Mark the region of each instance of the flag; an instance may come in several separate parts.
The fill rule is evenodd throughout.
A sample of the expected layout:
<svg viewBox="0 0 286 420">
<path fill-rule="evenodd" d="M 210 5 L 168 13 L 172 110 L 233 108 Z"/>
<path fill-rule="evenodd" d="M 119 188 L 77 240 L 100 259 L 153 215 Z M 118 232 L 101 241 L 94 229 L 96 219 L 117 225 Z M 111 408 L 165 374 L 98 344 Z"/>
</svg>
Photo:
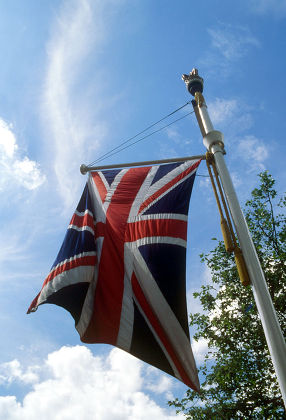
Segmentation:
<svg viewBox="0 0 286 420">
<path fill-rule="evenodd" d="M 186 302 L 185 262 L 186 258 L 187 224 L 189 201 L 196 171 L 201 160 L 192 160 L 157 166 L 91 172 L 77 208 L 72 218 L 60 251 L 38 295 L 30 305 L 28 313 L 35 311 L 42 303 L 52 303 L 63 307 L 70 312 L 74 319 L 76 328 L 82 341 L 86 343 L 104 343 L 116 346 L 144 361 L 172 375 L 195 390 L 199 390 L 198 375 L 190 343 Z"/>
</svg>

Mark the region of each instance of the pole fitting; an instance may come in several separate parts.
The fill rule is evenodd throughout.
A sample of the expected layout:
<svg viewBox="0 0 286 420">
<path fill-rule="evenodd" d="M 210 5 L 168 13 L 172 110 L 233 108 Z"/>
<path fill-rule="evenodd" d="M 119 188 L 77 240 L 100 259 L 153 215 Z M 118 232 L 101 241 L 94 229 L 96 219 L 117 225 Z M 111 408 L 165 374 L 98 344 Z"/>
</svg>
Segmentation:
<svg viewBox="0 0 286 420">
<path fill-rule="evenodd" d="M 224 153 L 224 146 L 223 135 L 220 131 L 214 130 L 212 130 L 203 137 L 203 142 L 208 151 L 212 153 L 212 147 L 215 145 L 219 145 Z"/>
<path fill-rule="evenodd" d="M 192 96 L 195 96 L 195 93 L 198 92 L 202 93 L 203 91 L 203 78 L 200 77 L 198 73 L 198 70 L 194 68 L 189 74 L 190 75 L 184 74 L 182 76 L 182 80 L 184 81 L 189 92 Z"/>
<path fill-rule="evenodd" d="M 82 175 L 84 175 L 88 172 L 88 168 L 85 164 L 81 164 L 80 167 L 80 171 Z"/>
<path fill-rule="evenodd" d="M 212 164 L 214 161 L 214 156 L 212 152 L 208 151 L 206 153 L 206 160 L 207 164 Z"/>
</svg>

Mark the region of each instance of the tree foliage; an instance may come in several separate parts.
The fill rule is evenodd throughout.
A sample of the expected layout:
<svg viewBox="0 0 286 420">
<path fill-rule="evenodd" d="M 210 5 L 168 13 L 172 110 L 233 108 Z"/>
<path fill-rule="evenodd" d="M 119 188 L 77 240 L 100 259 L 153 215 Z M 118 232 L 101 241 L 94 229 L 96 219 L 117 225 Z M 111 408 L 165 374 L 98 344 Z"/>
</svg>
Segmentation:
<svg viewBox="0 0 286 420">
<path fill-rule="evenodd" d="M 208 254 L 201 255 L 201 260 L 208 265 L 212 274 L 212 283 L 201 287 L 200 291 L 193 295 L 201 301 L 204 312 L 190 315 L 190 325 L 196 328 L 194 340 L 207 339 L 209 349 L 204 361 L 199 370 L 202 381 L 200 394 L 188 389 L 185 399 L 168 402 L 170 406 L 176 407 L 178 413 L 185 413 L 186 419 L 286 419 L 283 402 L 259 317 L 255 304 L 251 287 L 243 287 L 239 280 L 233 256 L 227 253 L 222 242 L 218 242 L 216 248 Z M 257 251 L 284 335 L 286 335 L 286 278 L 285 274 L 286 238 L 286 219 L 285 215 L 286 197 L 278 198 L 274 186 L 275 182 L 268 172 L 259 174 L 260 186 L 252 191 L 251 199 L 246 202 L 245 214 Z"/>
</svg>

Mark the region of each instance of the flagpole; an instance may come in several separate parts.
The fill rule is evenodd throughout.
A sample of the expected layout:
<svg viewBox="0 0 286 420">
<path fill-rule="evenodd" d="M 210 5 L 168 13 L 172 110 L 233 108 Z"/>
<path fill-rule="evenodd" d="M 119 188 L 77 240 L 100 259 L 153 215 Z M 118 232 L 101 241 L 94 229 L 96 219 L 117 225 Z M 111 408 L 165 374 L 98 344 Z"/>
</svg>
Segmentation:
<svg viewBox="0 0 286 420">
<path fill-rule="evenodd" d="M 196 116 L 203 138 L 203 142 L 208 151 L 214 155 L 214 159 L 231 213 L 243 254 L 251 281 L 252 288 L 257 307 L 261 320 L 270 353 L 277 377 L 285 407 L 286 407 L 286 344 L 271 298 L 259 260 L 244 216 L 240 207 L 232 181 L 225 163 L 224 156 L 225 152 L 224 148 L 223 135 L 220 131 L 214 130 L 211 120 L 209 116 L 205 100 L 202 94 L 203 88 L 203 80 L 198 74 L 198 70 L 194 69 L 189 75 L 183 75 L 182 77 L 190 94 L 196 98 L 192 102 Z"/>
<path fill-rule="evenodd" d="M 183 162 L 189 160 L 194 160 L 198 159 L 205 160 L 207 156 L 203 155 L 196 155 L 194 156 L 188 156 L 180 158 L 176 157 L 177 158 L 172 158 L 160 160 L 141 161 L 139 162 L 125 163 L 115 164 L 100 166 L 88 166 L 84 164 L 83 163 L 80 167 L 80 172 L 84 175 L 89 172 L 92 171 L 102 170 L 109 169 L 115 169 L 139 166 L 155 165 L 162 164 L 170 163 Z"/>
</svg>

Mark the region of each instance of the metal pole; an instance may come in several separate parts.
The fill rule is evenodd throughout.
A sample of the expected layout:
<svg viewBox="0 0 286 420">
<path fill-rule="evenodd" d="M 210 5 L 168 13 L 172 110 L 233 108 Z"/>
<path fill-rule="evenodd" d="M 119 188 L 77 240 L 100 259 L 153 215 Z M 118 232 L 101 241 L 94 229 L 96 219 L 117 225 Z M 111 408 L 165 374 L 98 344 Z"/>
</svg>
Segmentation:
<svg viewBox="0 0 286 420">
<path fill-rule="evenodd" d="M 116 164 L 100 166 L 93 166 L 95 167 L 84 165 L 83 163 L 80 167 L 80 172 L 84 175 L 88 172 L 92 171 L 108 169 L 122 168 L 151 165 L 162 164 L 168 163 L 183 162 L 189 160 L 201 159 L 203 160 L 207 159 L 205 155 L 197 155 L 195 156 L 188 156 L 180 158 L 172 158 L 160 160 L 146 161 L 127 163 Z"/>
<path fill-rule="evenodd" d="M 203 137 L 204 144 L 209 151 L 214 154 L 215 163 L 219 174 L 234 223 L 243 254 L 252 284 L 252 288 L 257 307 L 261 320 L 270 353 L 277 377 L 285 407 L 286 407 L 286 345 L 265 279 L 245 218 L 240 207 L 238 199 L 223 156 L 225 153 L 222 133 L 214 129 L 208 113 L 207 107 L 202 93 L 203 89 L 203 80 L 198 74 L 198 70 L 194 69 L 191 73 L 182 77 L 186 84 L 189 91 L 196 99 L 192 101 L 196 115 Z"/>
</svg>

